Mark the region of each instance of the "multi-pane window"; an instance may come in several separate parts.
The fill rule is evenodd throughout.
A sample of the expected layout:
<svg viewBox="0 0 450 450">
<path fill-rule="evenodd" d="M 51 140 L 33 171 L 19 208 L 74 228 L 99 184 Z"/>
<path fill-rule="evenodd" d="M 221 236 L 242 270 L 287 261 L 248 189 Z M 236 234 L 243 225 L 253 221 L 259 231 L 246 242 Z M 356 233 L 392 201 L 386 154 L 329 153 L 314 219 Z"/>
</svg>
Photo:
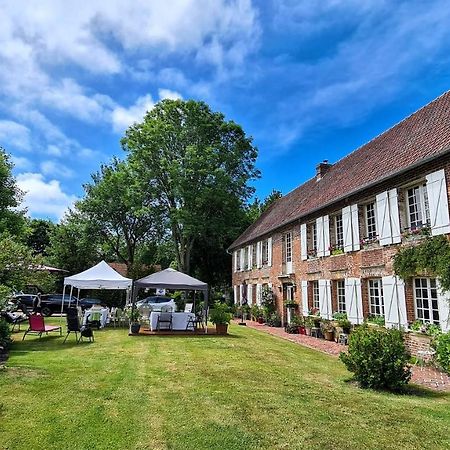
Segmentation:
<svg viewBox="0 0 450 450">
<path fill-rule="evenodd" d="M 336 248 L 343 248 L 344 244 L 344 240 L 343 223 L 342 214 L 338 214 L 340 215 L 336 215 L 334 219 L 335 223 L 335 236 Z"/>
<path fill-rule="evenodd" d="M 320 308 L 319 297 L 319 284 L 317 280 L 312 282 L 313 292 L 313 308 L 318 309 Z"/>
<path fill-rule="evenodd" d="M 241 269 L 241 265 L 240 250 L 237 250 L 236 253 L 235 262 L 236 260 L 236 271 L 240 271 Z"/>
<path fill-rule="evenodd" d="M 249 254 L 247 246 L 244 250 L 244 265 L 243 269 L 246 270 L 248 270 L 249 258 Z"/>
<path fill-rule="evenodd" d="M 292 234 L 293 233 L 289 232 L 283 235 L 283 247 L 282 252 L 283 262 L 292 262 Z"/>
<path fill-rule="evenodd" d="M 268 241 L 267 239 L 263 241 L 262 242 L 262 264 L 263 266 L 267 266 L 268 264 Z"/>
<path fill-rule="evenodd" d="M 339 280 L 336 282 L 337 302 L 337 308 L 339 313 L 346 313 L 345 290 L 345 285 L 344 280 Z"/>
<path fill-rule="evenodd" d="M 426 184 L 421 184 L 421 185 L 413 187 L 407 190 L 408 212 L 408 221 L 410 229 L 420 228 L 428 224 L 430 220 L 430 216 L 428 198 Z"/>
<path fill-rule="evenodd" d="M 369 304 L 370 314 L 373 316 L 384 316 L 384 303 L 383 298 L 382 279 L 372 279 L 368 281 L 369 297 Z"/>
<path fill-rule="evenodd" d="M 438 297 L 438 293 L 436 279 L 432 278 L 414 278 L 414 296 L 416 311 L 416 318 L 425 323 L 433 323 L 439 325 Z"/>
<path fill-rule="evenodd" d="M 308 224 L 308 256 L 316 256 L 317 254 L 317 227 L 316 222 L 311 222 L 313 223 Z"/>
<path fill-rule="evenodd" d="M 377 235 L 376 220 L 376 218 L 375 203 L 373 202 L 366 205 L 365 206 L 366 228 L 367 237 L 370 239 L 375 239 Z"/>
<path fill-rule="evenodd" d="M 252 261 L 253 267 L 255 267 L 257 263 L 257 246 L 256 244 L 252 244 L 251 248 L 252 254 Z"/>
</svg>

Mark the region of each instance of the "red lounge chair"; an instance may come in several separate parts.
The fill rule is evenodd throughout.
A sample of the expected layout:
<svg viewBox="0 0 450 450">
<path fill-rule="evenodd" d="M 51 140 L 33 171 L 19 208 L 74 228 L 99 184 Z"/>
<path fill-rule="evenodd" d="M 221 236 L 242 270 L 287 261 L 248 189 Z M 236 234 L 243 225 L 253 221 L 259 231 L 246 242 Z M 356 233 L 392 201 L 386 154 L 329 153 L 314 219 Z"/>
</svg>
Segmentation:
<svg viewBox="0 0 450 450">
<path fill-rule="evenodd" d="M 58 326 L 46 326 L 44 323 L 44 317 L 40 315 L 36 314 L 31 314 L 29 317 L 29 328 L 25 333 L 22 340 L 24 340 L 26 335 L 30 333 L 38 334 L 40 338 L 44 332 L 45 333 L 48 334 L 48 332 L 57 331 L 59 330 L 61 337 L 62 335 L 62 327 Z"/>
</svg>

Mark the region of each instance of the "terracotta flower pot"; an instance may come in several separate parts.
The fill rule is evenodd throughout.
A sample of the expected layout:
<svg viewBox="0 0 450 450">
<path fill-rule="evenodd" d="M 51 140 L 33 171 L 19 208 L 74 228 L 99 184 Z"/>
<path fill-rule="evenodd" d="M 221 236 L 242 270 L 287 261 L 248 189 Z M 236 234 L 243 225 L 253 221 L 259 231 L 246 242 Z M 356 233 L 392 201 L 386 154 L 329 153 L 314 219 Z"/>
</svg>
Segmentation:
<svg viewBox="0 0 450 450">
<path fill-rule="evenodd" d="M 305 335 L 306 333 L 306 331 L 305 326 L 299 326 L 298 329 L 298 333 L 302 335 Z"/>
<path fill-rule="evenodd" d="M 311 328 L 309 327 L 305 327 L 305 335 L 310 336 L 311 336 Z"/>
<path fill-rule="evenodd" d="M 258 317 L 257 321 L 259 324 L 263 324 L 264 322 L 264 318 L 262 317 Z"/>
<path fill-rule="evenodd" d="M 334 333 L 331 331 L 326 331 L 325 330 L 324 335 L 325 340 L 329 341 L 333 341 L 334 339 Z"/>
<path fill-rule="evenodd" d="M 216 324 L 216 334 L 222 335 L 226 335 L 227 334 L 228 324 Z"/>
</svg>

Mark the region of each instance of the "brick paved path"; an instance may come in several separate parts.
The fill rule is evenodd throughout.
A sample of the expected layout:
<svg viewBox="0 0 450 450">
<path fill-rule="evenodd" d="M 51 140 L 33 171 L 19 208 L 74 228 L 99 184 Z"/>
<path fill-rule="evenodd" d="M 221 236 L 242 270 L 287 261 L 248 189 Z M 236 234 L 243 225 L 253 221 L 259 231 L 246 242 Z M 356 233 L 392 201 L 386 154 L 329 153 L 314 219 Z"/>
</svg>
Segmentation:
<svg viewBox="0 0 450 450">
<path fill-rule="evenodd" d="M 346 347 L 340 344 L 334 342 L 303 335 L 286 333 L 283 328 L 279 328 L 271 327 L 251 321 L 246 321 L 247 326 L 290 341 L 312 349 L 318 350 L 333 356 L 337 357 L 341 351 L 345 351 Z M 413 366 L 411 382 L 434 390 L 450 392 L 450 376 L 432 367 L 428 366 L 423 367 Z"/>
</svg>

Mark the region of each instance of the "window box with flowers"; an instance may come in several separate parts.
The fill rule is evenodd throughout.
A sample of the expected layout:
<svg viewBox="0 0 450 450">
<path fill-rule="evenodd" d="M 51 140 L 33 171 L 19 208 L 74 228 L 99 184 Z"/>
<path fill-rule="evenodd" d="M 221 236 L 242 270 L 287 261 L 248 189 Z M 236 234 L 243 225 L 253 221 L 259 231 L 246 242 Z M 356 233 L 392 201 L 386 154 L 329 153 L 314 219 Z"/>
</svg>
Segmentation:
<svg viewBox="0 0 450 450">
<path fill-rule="evenodd" d="M 367 249 L 374 248 L 378 246 L 378 234 L 377 236 L 369 237 L 365 237 L 360 240 L 360 244 L 363 249 Z"/>
<path fill-rule="evenodd" d="M 331 256 L 335 256 L 344 254 L 344 250 L 343 247 L 330 245 L 329 247 L 329 251 Z"/>
<path fill-rule="evenodd" d="M 406 241 L 414 241 L 421 240 L 427 237 L 431 236 L 431 227 L 428 225 L 424 225 L 426 226 L 410 228 L 406 228 L 402 234 L 402 239 Z"/>
</svg>

